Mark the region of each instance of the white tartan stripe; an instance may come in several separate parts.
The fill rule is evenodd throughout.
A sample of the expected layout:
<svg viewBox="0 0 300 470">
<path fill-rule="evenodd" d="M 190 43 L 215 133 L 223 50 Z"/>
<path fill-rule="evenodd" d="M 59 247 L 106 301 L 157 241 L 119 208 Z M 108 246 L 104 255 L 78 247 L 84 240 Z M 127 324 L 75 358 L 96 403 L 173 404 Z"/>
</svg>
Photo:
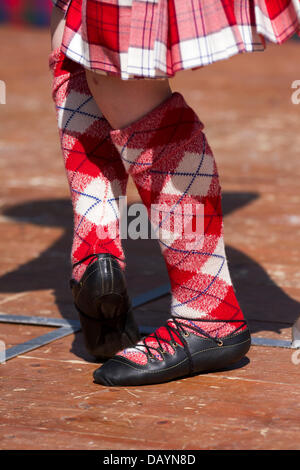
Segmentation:
<svg viewBox="0 0 300 470">
<path fill-rule="evenodd" d="M 65 96 L 65 99 L 61 106 L 57 106 L 58 118 L 58 124 L 59 128 L 65 131 L 81 132 L 85 132 L 87 128 L 91 126 L 94 122 L 100 118 L 101 114 L 96 103 L 90 96 L 74 91 L 72 91 L 69 95 Z"/>
<path fill-rule="evenodd" d="M 124 164 L 125 169 L 127 170 L 129 169 L 131 164 L 134 163 L 141 153 L 141 149 L 128 148 L 127 146 L 120 146 L 116 145 L 116 147 L 119 152 Z"/>
<path fill-rule="evenodd" d="M 228 264 L 226 260 L 226 256 L 224 246 L 224 242 L 223 237 L 219 237 L 217 245 L 212 255 L 207 257 L 207 261 L 201 267 L 201 273 L 214 276 L 218 275 L 218 278 L 221 279 L 229 285 L 231 284 L 231 279 L 230 274 L 228 268 Z"/>
<path fill-rule="evenodd" d="M 276 43 L 276 30 L 274 30 L 274 26 L 271 21 L 269 17 L 265 15 L 259 6 L 255 6 L 255 14 L 257 27 L 257 31 L 261 34 L 267 37 L 272 42 Z M 292 8 L 296 13 L 298 18 L 298 22 L 300 22 L 300 0 L 292 0 L 290 8 L 292 14 Z M 277 20 L 278 24 L 286 22 L 285 15 L 286 17 L 285 11 L 279 15 Z M 288 25 L 285 26 L 288 28 Z M 290 28 L 291 30 L 291 25 Z"/>
<path fill-rule="evenodd" d="M 118 180 L 109 181 L 109 183 L 101 178 L 94 178 L 91 183 L 87 185 L 85 189 L 79 197 L 76 206 L 76 212 L 84 217 L 96 225 L 106 225 L 119 218 L 119 208 L 118 201 L 115 200 L 115 194 L 121 194 L 121 189 Z"/>
<path fill-rule="evenodd" d="M 199 310 L 195 309 L 189 307 L 188 304 L 181 304 L 176 298 L 174 294 L 173 294 L 172 298 L 171 307 L 171 312 L 173 315 L 182 316 L 188 318 L 196 318 L 198 319 L 202 317 L 207 317 L 207 314 L 204 312 L 202 312 L 198 309 Z"/>
<path fill-rule="evenodd" d="M 184 193 L 189 195 L 206 196 L 210 187 L 214 172 L 214 162 L 213 157 L 209 154 L 205 154 L 202 158 L 201 154 L 192 153 L 187 151 L 182 158 L 174 173 L 166 179 L 166 182 L 161 192 L 167 194 L 176 195 L 180 195 Z M 199 191 L 199 180 L 201 177 L 201 191 Z"/>
<path fill-rule="evenodd" d="M 76 62 L 77 62 L 86 67 L 88 67 L 90 62 L 89 51 L 89 44 L 83 39 L 81 34 L 81 30 L 79 30 L 79 31 L 75 33 L 69 44 L 68 49 L 68 57 Z"/>
</svg>

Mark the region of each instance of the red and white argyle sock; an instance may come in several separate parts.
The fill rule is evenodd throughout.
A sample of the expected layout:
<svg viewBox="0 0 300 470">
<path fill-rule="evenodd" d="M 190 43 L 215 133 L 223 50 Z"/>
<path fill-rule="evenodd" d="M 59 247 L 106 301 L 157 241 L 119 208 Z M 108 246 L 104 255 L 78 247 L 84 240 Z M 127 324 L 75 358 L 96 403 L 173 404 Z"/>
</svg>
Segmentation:
<svg viewBox="0 0 300 470">
<path fill-rule="evenodd" d="M 71 256 L 72 264 L 82 260 L 87 256 L 94 253 L 110 253 L 121 259 L 120 264 L 123 269 L 125 268 L 124 256 L 119 235 L 119 197 L 125 195 L 128 177 L 121 159 L 110 138 L 111 127 L 102 115 L 88 87 L 83 67 L 65 57 L 61 51 L 57 50 L 50 55 L 49 64 L 54 76 L 53 87 L 53 97 L 56 107 L 59 132 L 66 171 L 71 193 L 74 216 L 74 232 Z M 91 258 L 73 268 L 73 278 L 79 281 L 87 266 L 93 259 Z"/>
<path fill-rule="evenodd" d="M 224 248 L 221 191 L 216 163 L 203 131 L 203 126 L 195 113 L 186 103 L 180 93 L 174 93 L 171 97 L 147 115 L 125 129 L 112 131 L 111 136 L 128 172 L 133 178 L 141 197 L 155 228 L 159 228 L 159 241 L 170 278 L 172 294 L 171 313 L 187 329 L 195 326 L 199 335 L 218 337 L 226 336 L 236 330 L 245 328 L 243 315 L 235 295 L 231 280 Z M 170 335 L 165 326 L 156 331 L 166 351 L 172 352 L 171 340 L 180 342 L 179 335 Z M 148 361 L 142 347 L 127 349 L 119 354 L 141 363 Z M 182 231 L 182 216 L 183 212 L 190 229 L 195 229 L 196 223 L 202 220 L 203 230 L 197 237 L 188 238 Z M 159 346 L 156 338 L 152 335 L 145 341 L 154 348 Z M 160 219 L 156 217 L 157 207 L 162 208 Z M 171 319 L 169 325 L 175 326 Z"/>
</svg>

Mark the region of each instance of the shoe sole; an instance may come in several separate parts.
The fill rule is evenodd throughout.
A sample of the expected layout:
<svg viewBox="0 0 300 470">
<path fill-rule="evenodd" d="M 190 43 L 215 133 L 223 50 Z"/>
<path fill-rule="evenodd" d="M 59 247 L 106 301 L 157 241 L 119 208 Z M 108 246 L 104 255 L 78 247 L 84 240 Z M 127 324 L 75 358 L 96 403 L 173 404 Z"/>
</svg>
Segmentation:
<svg viewBox="0 0 300 470">
<path fill-rule="evenodd" d="M 94 356 L 100 361 L 104 361 L 115 355 L 118 351 L 134 345 L 140 340 L 140 334 L 138 328 L 135 323 L 131 309 L 129 310 L 123 310 L 124 303 L 122 297 L 117 294 L 110 294 L 98 299 L 98 317 L 94 318 L 89 316 L 83 312 L 75 305 L 78 312 L 81 325 L 84 336 L 86 348 L 90 354 Z"/>
</svg>

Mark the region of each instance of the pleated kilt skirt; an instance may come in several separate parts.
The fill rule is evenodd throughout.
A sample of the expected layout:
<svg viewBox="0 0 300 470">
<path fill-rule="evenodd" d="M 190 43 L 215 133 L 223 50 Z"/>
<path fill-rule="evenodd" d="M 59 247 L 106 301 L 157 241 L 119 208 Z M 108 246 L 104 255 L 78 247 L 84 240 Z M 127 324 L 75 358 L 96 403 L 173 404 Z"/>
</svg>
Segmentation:
<svg viewBox="0 0 300 470">
<path fill-rule="evenodd" d="M 66 22 L 62 44 L 62 51 L 71 59 L 90 69 L 103 73 L 116 75 L 123 79 L 136 78 L 164 78 L 174 76 L 178 71 L 198 68 L 243 52 L 263 51 L 267 40 L 274 43 L 281 44 L 300 31 L 300 0 L 53 0 L 54 4 L 65 11 Z"/>
</svg>

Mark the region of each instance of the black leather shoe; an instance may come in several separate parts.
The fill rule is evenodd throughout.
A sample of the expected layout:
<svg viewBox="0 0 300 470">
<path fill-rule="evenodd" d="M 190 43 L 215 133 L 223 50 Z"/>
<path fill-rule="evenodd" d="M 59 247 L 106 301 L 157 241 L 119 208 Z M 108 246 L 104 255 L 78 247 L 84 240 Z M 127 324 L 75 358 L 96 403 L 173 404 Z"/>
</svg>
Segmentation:
<svg viewBox="0 0 300 470">
<path fill-rule="evenodd" d="M 161 383 L 199 373 L 221 369 L 243 358 L 250 348 L 251 340 L 248 328 L 241 330 L 246 325 L 246 321 L 239 321 L 240 325 L 234 333 L 222 338 L 204 337 L 195 334 L 190 330 L 197 329 L 192 327 L 187 328 L 173 317 L 166 326 L 172 340 L 168 341 L 172 352 L 166 352 L 165 348 L 161 348 L 162 339 L 159 335 L 159 330 L 151 335 L 156 340 L 160 347 L 152 347 L 143 340 L 134 347 L 139 352 L 143 351 L 147 358 L 147 362 L 143 365 L 120 355 L 116 355 L 95 371 L 93 376 L 96 383 L 108 386 L 134 386 Z"/>
<path fill-rule="evenodd" d="M 73 267 L 89 258 L 94 259 L 87 268 L 79 282 L 73 279 L 70 282 L 74 300 L 75 306 L 78 312 L 87 351 L 101 361 L 111 357 L 120 350 L 133 345 L 137 343 L 140 338 L 139 331 L 134 319 L 130 300 L 128 296 L 125 278 L 116 257 L 110 254 L 105 253 L 103 254 L 93 254 L 76 263 Z"/>
</svg>

